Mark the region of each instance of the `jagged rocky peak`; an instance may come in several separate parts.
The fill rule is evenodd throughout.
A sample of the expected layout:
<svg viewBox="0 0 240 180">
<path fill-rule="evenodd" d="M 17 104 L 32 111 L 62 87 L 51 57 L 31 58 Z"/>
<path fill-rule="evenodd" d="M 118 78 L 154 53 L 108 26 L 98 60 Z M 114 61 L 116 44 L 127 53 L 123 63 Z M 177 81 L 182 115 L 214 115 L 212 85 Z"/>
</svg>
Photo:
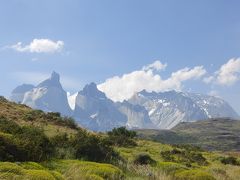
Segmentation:
<svg viewBox="0 0 240 180">
<path fill-rule="evenodd" d="M 60 75 L 54 71 L 53 71 L 50 77 L 51 78 L 49 78 L 46 80 L 45 80 L 38 85 L 37 87 L 53 87 L 53 86 L 57 87 L 62 88 L 60 81 Z"/>
<path fill-rule="evenodd" d="M 53 81 L 55 81 L 59 82 L 60 80 L 60 75 L 54 71 L 53 71 L 51 75 L 51 78 L 49 78 Z"/>
<path fill-rule="evenodd" d="M 27 105 L 35 109 L 41 109 L 41 110 L 49 112 L 50 111 L 55 112 L 59 112 L 64 115 L 69 115 L 71 114 L 71 110 L 68 104 L 67 95 L 62 86 L 60 82 L 60 75 L 57 73 L 53 71 L 50 77 L 42 82 L 36 87 L 29 91 L 24 94 L 24 97 L 22 103 Z"/>
<path fill-rule="evenodd" d="M 105 93 L 104 93 L 98 89 L 96 84 L 93 82 L 89 84 L 88 84 L 84 87 L 82 91 L 79 92 L 79 94 L 89 97 L 96 98 L 96 97 L 101 98 L 107 99 L 106 98 L 106 97 Z"/>
</svg>

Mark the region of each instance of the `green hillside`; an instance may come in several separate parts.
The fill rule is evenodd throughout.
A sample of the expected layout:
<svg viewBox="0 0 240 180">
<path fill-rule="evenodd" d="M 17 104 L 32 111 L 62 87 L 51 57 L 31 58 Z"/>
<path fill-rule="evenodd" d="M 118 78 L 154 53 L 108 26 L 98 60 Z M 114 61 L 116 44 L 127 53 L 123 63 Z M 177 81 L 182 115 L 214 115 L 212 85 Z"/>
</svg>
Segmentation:
<svg viewBox="0 0 240 180">
<path fill-rule="evenodd" d="M 45 113 L 41 111 L 32 109 L 23 105 L 10 102 L 3 98 L 0 98 L 0 179 L 10 179 L 19 180 L 23 179 L 34 180 L 59 180 L 66 179 L 77 180 L 81 179 L 86 180 L 100 180 L 104 179 L 113 180 L 119 179 L 136 180 L 142 179 L 165 180 L 183 180 L 187 179 L 198 180 L 218 180 L 229 179 L 236 180 L 240 178 L 240 156 L 238 153 L 222 152 L 209 152 L 193 146 L 185 145 L 169 145 L 151 141 L 138 139 L 134 131 L 130 131 L 125 128 L 117 128 L 107 133 L 93 133 L 78 127 L 71 118 L 62 117 L 57 113 Z M 179 140 L 184 137 L 180 135 L 176 136 L 175 132 L 171 132 L 165 131 L 170 134 L 162 133 L 171 139 L 175 137 Z M 156 133 L 153 131 L 147 131 L 148 135 Z"/>
<path fill-rule="evenodd" d="M 219 118 L 217 119 L 212 119 L 194 122 L 186 122 L 178 124 L 177 126 L 170 130 L 138 130 L 138 135 L 142 138 L 156 141 L 169 144 L 189 144 L 199 146 L 207 150 L 233 151 L 240 151 L 240 121 L 226 118 Z"/>
</svg>

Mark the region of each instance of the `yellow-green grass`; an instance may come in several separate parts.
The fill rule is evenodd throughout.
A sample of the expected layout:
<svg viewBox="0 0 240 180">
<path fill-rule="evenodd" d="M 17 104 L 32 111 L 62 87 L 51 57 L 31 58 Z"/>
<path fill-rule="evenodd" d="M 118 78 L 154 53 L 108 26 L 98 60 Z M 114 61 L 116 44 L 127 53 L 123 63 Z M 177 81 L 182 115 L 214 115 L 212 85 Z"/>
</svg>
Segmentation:
<svg viewBox="0 0 240 180">
<path fill-rule="evenodd" d="M 84 179 L 88 179 L 91 177 L 97 179 L 102 179 L 100 178 L 112 180 L 117 179 L 123 179 L 124 177 L 122 170 L 110 164 L 98 163 L 85 161 L 73 160 L 56 160 L 54 161 L 53 161 L 42 163 L 43 165 L 44 166 L 50 169 L 59 171 L 60 172 L 64 175 L 64 177 L 71 179 L 75 179 L 80 176 L 80 177 Z"/>
<path fill-rule="evenodd" d="M 7 180 L 11 179 L 18 180 L 26 179 L 31 180 L 63 180 L 64 178 L 60 173 L 46 169 L 40 165 L 36 163 L 30 163 L 32 162 L 26 163 L 22 163 L 24 164 L 19 163 L 1 162 L 0 163 L 0 179 Z M 32 167 L 33 169 L 30 168 Z"/>
<path fill-rule="evenodd" d="M 154 160 L 159 161 L 163 161 L 162 157 L 160 156 L 160 152 L 172 149 L 172 147 L 168 145 L 165 145 L 160 143 L 149 141 L 142 140 L 138 140 L 137 142 L 137 146 L 133 147 L 120 147 L 116 148 L 116 151 L 118 151 L 122 157 L 126 160 L 130 162 L 132 162 L 137 155 L 141 153 L 146 153 L 150 155 Z"/>
<path fill-rule="evenodd" d="M 109 179 L 107 180 L 124 179 L 125 176 L 122 171 L 118 168 L 112 165 L 108 164 L 89 162 L 85 161 L 71 160 L 57 160 L 53 161 L 45 162 L 41 164 L 33 162 L 16 163 L 4 162 L 0 162 L 0 179 L 14 179 L 21 180 L 19 179 L 38 180 L 56 180 L 69 179 L 98 180 Z"/>
<path fill-rule="evenodd" d="M 146 179 L 148 173 L 156 176 L 157 178 L 160 174 L 163 177 L 159 179 L 197 179 L 201 180 L 208 179 L 225 180 L 229 179 L 235 180 L 240 179 L 240 166 L 229 165 L 225 165 L 220 162 L 219 158 L 227 155 L 230 153 L 213 152 L 209 152 L 205 151 L 200 153 L 207 159 L 208 164 L 203 166 L 193 163 L 190 167 L 183 163 L 169 162 L 165 162 L 161 156 L 161 152 L 164 151 L 171 150 L 175 147 L 168 145 L 150 141 L 144 140 L 137 141 L 138 146 L 134 147 L 120 147 L 116 149 L 120 154 L 128 163 L 126 173 L 130 180 L 136 177 L 140 179 Z M 134 158 L 141 153 L 145 153 L 149 154 L 151 158 L 157 162 L 155 166 L 144 166 L 140 167 L 133 164 Z M 229 154 L 234 155 L 234 152 Z"/>
</svg>

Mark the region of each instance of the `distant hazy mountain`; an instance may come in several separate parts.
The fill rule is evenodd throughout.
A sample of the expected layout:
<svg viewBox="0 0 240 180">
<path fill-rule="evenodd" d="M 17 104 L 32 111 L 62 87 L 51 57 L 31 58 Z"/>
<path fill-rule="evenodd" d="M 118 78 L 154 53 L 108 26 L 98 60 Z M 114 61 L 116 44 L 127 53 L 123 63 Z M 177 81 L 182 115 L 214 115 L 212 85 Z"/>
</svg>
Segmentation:
<svg viewBox="0 0 240 180">
<path fill-rule="evenodd" d="M 65 91 L 63 89 L 60 83 L 60 78 L 58 73 L 53 72 L 50 78 L 40 83 L 40 84 L 33 88 L 29 91 L 25 92 L 24 97 L 22 101 L 22 103 L 27 105 L 35 109 L 40 109 L 44 111 L 48 111 L 59 112 L 64 115 L 71 115 L 71 110 L 68 104 L 67 95 Z"/>
<path fill-rule="evenodd" d="M 220 117 L 228 117 L 237 118 L 238 116 L 236 112 L 232 109 L 230 105 L 223 100 L 219 98 L 211 96 L 204 95 L 191 93 L 187 93 L 172 91 L 158 93 L 154 92 L 148 93 L 150 92 L 142 91 L 136 94 L 128 101 L 131 103 L 136 105 L 136 104 L 144 106 L 148 112 L 150 118 L 156 128 L 163 129 L 169 129 L 175 126 L 181 122 L 195 121 L 200 120 L 211 118 Z"/>
<path fill-rule="evenodd" d="M 24 94 L 28 91 L 29 91 L 34 88 L 34 86 L 30 84 L 25 84 L 21 85 L 17 87 L 13 90 L 9 99 L 12 101 L 16 102 L 17 103 L 22 102 L 24 98 Z"/>
<path fill-rule="evenodd" d="M 114 102 L 107 98 L 104 93 L 98 90 L 96 84 L 92 83 L 90 84 L 85 86 L 82 91 L 78 92 L 78 94 L 76 98 L 75 110 L 73 115 L 74 117 L 77 121 L 79 123 L 85 127 L 96 131 L 103 131 L 110 130 L 115 127 L 125 126 L 127 122 L 127 117 L 116 108 Z"/>
<path fill-rule="evenodd" d="M 143 106 L 130 104 L 129 102 L 125 101 L 124 100 L 121 104 L 119 101 L 116 105 L 120 112 L 121 112 L 126 115 L 128 120 L 126 125 L 128 128 L 135 129 L 149 128 L 152 129 L 154 128 L 154 126 L 149 117 L 147 111 Z"/>
</svg>

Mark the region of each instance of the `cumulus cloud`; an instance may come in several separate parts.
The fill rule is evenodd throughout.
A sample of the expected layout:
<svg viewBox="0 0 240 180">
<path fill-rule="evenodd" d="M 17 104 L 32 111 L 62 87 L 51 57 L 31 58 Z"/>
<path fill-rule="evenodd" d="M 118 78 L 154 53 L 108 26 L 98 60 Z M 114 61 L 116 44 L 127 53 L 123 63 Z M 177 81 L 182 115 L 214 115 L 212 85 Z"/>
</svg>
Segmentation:
<svg viewBox="0 0 240 180">
<path fill-rule="evenodd" d="M 229 86 L 234 84 L 235 83 L 239 80 L 240 80 L 240 58 L 234 59 L 235 58 L 231 59 L 226 63 L 222 65 L 218 71 L 217 71 L 212 75 L 208 77 L 204 78 L 204 82 L 208 84 L 208 83 L 212 83 L 225 86 Z"/>
<path fill-rule="evenodd" d="M 128 99 L 133 96 L 134 93 L 144 90 L 144 89 L 149 92 L 154 91 L 158 92 L 162 91 L 173 90 L 182 90 L 182 82 L 192 79 L 197 79 L 202 77 L 207 71 L 201 66 L 197 66 L 191 69 L 189 68 L 184 68 L 172 73 L 170 77 L 166 79 L 162 79 L 159 73 L 155 71 L 165 69 L 167 65 L 163 64 L 159 61 L 155 61 L 154 63 L 143 67 L 141 70 L 134 71 L 130 73 L 119 76 L 115 76 L 106 80 L 104 83 L 98 85 L 98 87 L 101 91 L 105 92 L 108 97 L 114 101 L 122 101 Z"/>
<path fill-rule="evenodd" d="M 222 65 L 219 71 L 215 73 L 217 74 L 217 78 L 216 76 L 217 83 L 218 83 L 222 85 L 231 85 L 235 83 L 236 81 L 240 80 L 240 58 L 236 59 L 230 59 L 226 64 Z"/>
<path fill-rule="evenodd" d="M 19 52 L 23 52 L 38 53 L 52 53 L 59 52 L 63 49 L 64 43 L 63 41 L 55 41 L 48 39 L 32 39 L 34 40 L 27 45 L 23 45 L 23 43 L 22 42 L 18 42 L 17 44 L 11 46 L 11 48 Z"/>
</svg>

